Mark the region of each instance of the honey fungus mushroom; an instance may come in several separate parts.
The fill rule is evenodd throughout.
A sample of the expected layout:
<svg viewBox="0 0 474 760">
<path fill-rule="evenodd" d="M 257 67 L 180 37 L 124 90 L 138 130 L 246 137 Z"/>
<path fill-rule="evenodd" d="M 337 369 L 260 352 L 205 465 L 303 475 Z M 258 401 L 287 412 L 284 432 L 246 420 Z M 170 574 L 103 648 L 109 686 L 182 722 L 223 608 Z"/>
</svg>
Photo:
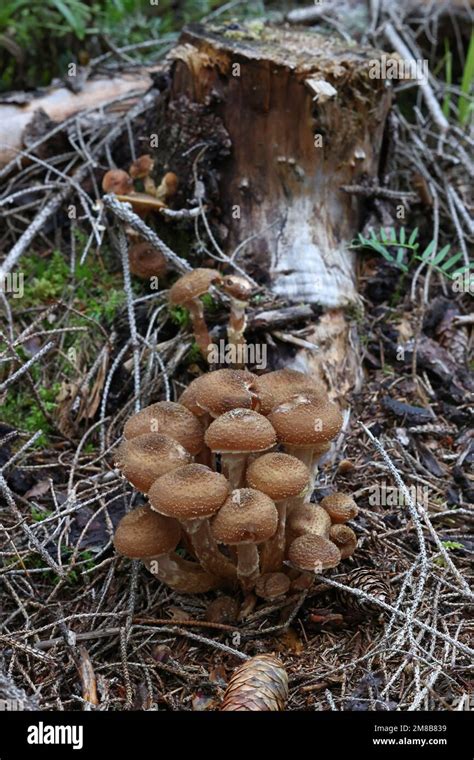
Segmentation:
<svg viewBox="0 0 474 760">
<path fill-rule="evenodd" d="M 158 199 L 165 202 L 174 195 L 176 194 L 179 184 L 179 180 L 177 176 L 174 172 L 167 172 L 163 177 L 160 183 L 156 189 L 155 194 Z"/>
<path fill-rule="evenodd" d="M 243 481 L 246 463 L 249 453 L 263 452 L 273 447 L 276 442 L 276 436 L 273 427 L 263 415 L 249 409 L 243 409 L 237 408 L 227 412 L 214 420 L 209 426 L 205 434 L 205 441 L 210 450 L 221 455 L 222 466 L 233 488 L 238 487 Z"/>
<path fill-rule="evenodd" d="M 270 452 L 259 457 L 252 462 L 247 469 L 246 478 L 248 485 L 265 493 L 276 503 L 278 514 L 278 528 L 273 538 L 263 547 L 261 562 L 263 572 L 279 570 L 284 557 L 286 528 L 286 519 L 288 503 L 292 498 L 300 495 L 308 486 L 310 482 L 310 472 L 304 463 L 290 455 L 278 452 Z"/>
<path fill-rule="evenodd" d="M 327 398 L 327 393 L 325 388 L 321 381 L 302 372 L 288 368 L 285 368 L 260 375 L 257 379 L 257 392 L 264 393 L 264 392 L 272 398 L 274 407 L 288 401 L 297 394 L 303 394 L 308 393 L 313 395 L 318 394 L 323 398 Z M 271 410 L 272 409 L 268 409 L 268 414 Z"/>
<path fill-rule="evenodd" d="M 175 551 L 181 536 L 181 529 L 177 521 L 164 517 L 152 511 L 147 504 L 136 508 L 124 516 L 117 526 L 114 537 L 114 545 L 118 553 L 131 559 L 141 559 L 152 573 L 161 581 L 176 591 L 184 593 L 202 593 L 217 587 L 219 580 L 206 571 L 197 563 L 184 560 Z"/>
<path fill-rule="evenodd" d="M 288 520 L 287 539 L 290 543 L 296 538 L 302 535 L 308 534 L 317 535 L 328 538 L 331 525 L 331 519 L 325 509 L 310 502 L 305 502 L 297 505 L 289 516 Z"/>
<path fill-rule="evenodd" d="M 251 591 L 259 574 L 259 560 L 258 545 L 268 540 L 275 534 L 278 523 L 278 514 L 274 502 L 265 494 L 257 490 L 249 488 L 243 488 L 234 490 L 214 517 L 211 523 L 211 530 L 216 542 L 236 547 L 237 555 L 237 575 L 245 591 Z"/>
<path fill-rule="evenodd" d="M 166 272 L 167 266 L 167 261 L 165 257 L 161 252 L 146 241 L 141 241 L 131 245 L 129 249 L 129 263 L 130 271 L 136 276 L 142 279 L 149 279 L 152 277 L 157 277 L 162 275 Z"/>
<path fill-rule="evenodd" d="M 117 195 L 121 195 L 133 192 L 133 181 L 129 174 L 126 171 L 118 169 L 112 169 L 105 173 L 102 180 L 102 188 L 105 193 L 113 193 Z"/>
<path fill-rule="evenodd" d="M 341 492 L 337 492 L 323 498 L 320 505 L 326 510 L 330 517 L 332 522 L 338 524 L 343 524 L 356 517 L 358 513 L 358 506 L 350 495 Z"/>
<path fill-rule="evenodd" d="M 169 292 L 169 302 L 175 306 L 182 306 L 188 309 L 191 319 L 195 340 L 202 354 L 207 358 L 209 348 L 211 342 L 207 326 L 204 317 L 204 310 L 200 297 L 209 291 L 210 286 L 221 280 L 220 274 L 216 270 L 205 268 L 198 268 L 183 275 L 174 283 Z"/>
<path fill-rule="evenodd" d="M 124 427 L 123 434 L 126 439 L 131 439 L 145 433 L 158 432 L 168 436 L 179 443 L 193 456 L 201 451 L 204 441 L 204 431 L 200 422 L 187 408 L 177 402 L 161 401 L 144 408 L 129 418 Z"/>
<path fill-rule="evenodd" d="M 330 540 L 321 536 L 312 534 L 305 534 L 296 538 L 290 545 L 288 552 L 288 559 L 293 566 L 300 570 L 314 573 L 318 573 L 323 570 L 333 568 L 337 566 L 341 560 L 341 553 L 337 546 Z"/>
<path fill-rule="evenodd" d="M 191 457 L 184 447 L 176 441 L 159 433 L 145 433 L 128 440 L 123 440 L 118 449 L 115 457 L 116 465 L 121 471 L 124 476 L 135 488 L 146 494 L 155 480 L 169 471 L 190 463 Z"/>
<path fill-rule="evenodd" d="M 258 380 L 257 376 L 247 370 L 231 369 L 219 369 L 200 377 L 195 389 L 195 401 L 197 406 L 215 418 L 235 408 L 250 409 L 260 412 L 262 406 L 269 407 L 273 406 L 271 397 L 265 391 L 258 393 L 256 385 Z"/>
<path fill-rule="evenodd" d="M 161 514 L 178 520 L 184 528 L 191 541 L 195 555 L 205 569 L 224 579 L 232 580 L 236 579 L 236 570 L 231 561 L 223 555 L 211 533 L 208 518 L 215 514 L 224 503 L 229 493 L 229 483 L 223 475 L 213 471 L 207 466 L 194 463 L 170 471 L 156 480 L 151 487 L 148 494 L 151 508 Z"/>
<path fill-rule="evenodd" d="M 271 572 L 261 575 L 257 580 L 255 586 L 255 593 L 260 597 L 268 601 L 273 601 L 286 595 L 290 588 L 290 580 L 288 576 L 281 572 Z"/>
<path fill-rule="evenodd" d="M 143 185 L 146 193 L 152 195 L 156 195 L 156 186 L 150 175 L 154 167 L 154 160 L 150 154 L 142 154 L 133 161 L 129 168 L 129 174 L 134 180 L 139 179 L 143 180 Z"/>
<path fill-rule="evenodd" d="M 253 291 L 253 287 L 249 281 L 242 276 L 228 275 L 223 278 L 221 286 L 222 290 L 227 294 L 230 300 L 230 312 L 229 323 L 227 333 L 229 344 L 234 346 L 245 345 L 245 340 L 244 335 L 246 327 L 246 310 L 248 303 Z"/>
<path fill-rule="evenodd" d="M 341 553 L 341 559 L 345 559 L 351 556 L 355 551 L 357 547 L 357 537 L 354 531 L 349 526 L 341 524 L 336 524 L 331 526 L 329 533 L 329 539 L 337 546 Z"/>
</svg>

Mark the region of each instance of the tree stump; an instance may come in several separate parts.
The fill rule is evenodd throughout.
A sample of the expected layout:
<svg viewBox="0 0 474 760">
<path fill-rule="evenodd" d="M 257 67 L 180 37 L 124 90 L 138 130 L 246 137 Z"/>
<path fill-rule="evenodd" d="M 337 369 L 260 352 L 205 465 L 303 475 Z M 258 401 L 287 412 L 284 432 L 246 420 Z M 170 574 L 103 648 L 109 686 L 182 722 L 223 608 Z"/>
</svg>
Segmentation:
<svg viewBox="0 0 474 760">
<path fill-rule="evenodd" d="M 223 249 L 229 256 L 240 246 L 237 262 L 255 279 L 290 301 L 316 303 L 328 308 L 340 308 L 357 297 L 354 257 L 348 246 L 360 226 L 361 201 L 339 189 L 377 175 L 385 120 L 390 104 L 390 93 L 383 81 L 369 78 L 370 62 L 379 58 L 380 53 L 370 48 L 359 48 L 309 31 L 251 24 L 244 27 L 233 23 L 225 26 L 197 25 L 185 29 L 176 48 L 171 53 L 171 82 L 162 117 L 157 162 L 161 169 L 176 171 L 182 182 L 183 200 L 189 200 L 189 188 L 195 186 L 196 170 L 203 182 L 207 199 L 220 218 L 211 212 L 210 221 Z"/>
</svg>

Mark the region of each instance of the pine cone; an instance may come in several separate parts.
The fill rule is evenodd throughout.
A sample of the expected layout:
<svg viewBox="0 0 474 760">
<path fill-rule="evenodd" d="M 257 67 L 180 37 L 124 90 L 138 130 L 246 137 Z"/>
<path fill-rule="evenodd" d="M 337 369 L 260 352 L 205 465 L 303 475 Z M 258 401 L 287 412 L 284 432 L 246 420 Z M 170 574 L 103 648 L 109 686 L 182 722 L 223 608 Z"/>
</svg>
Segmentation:
<svg viewBox="0 0 474 760">
<path fill-rule="evenodd" d="M 278 659 L 270 655 L 259 655 L 248 660 L 234 672 L 226 689 L 220 711 L 280 711 L 284 709 L 288 696 L 288 678 L 286 672 Z"/>
</svg>

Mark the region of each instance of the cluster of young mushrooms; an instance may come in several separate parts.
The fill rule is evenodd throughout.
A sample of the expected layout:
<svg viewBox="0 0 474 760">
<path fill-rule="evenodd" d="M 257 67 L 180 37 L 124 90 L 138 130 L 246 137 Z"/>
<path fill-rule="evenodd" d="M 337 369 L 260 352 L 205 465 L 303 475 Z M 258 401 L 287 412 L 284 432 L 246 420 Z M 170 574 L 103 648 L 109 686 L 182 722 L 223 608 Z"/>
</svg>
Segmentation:
<svg viewBox="0 0 474 760">
<path fill-rule="evenodd" d="M 334 567 L 354 552 L 357 542 L 355 533 L 346 523 L 357 515 L 357 506 L 350 496 L 339 492 L 326 497 L 317 505 L 310 502 L 318 460 L 329 450 L 331 442 L 341 429 L 342 418 L 338 407 L 328 399 L 325 389 L 316 381 L 296 370 L 284 369 L 257 375 L 244 369 L 220 369 L 202 375 L 190 383 L 177 402 L 163 401 L 150 405 L 127 419 L 115 463 L 132 486 L 147 496 L 148 503 L 127 513 L 117 527 L 114 539 L 116 551 L 127 558 L 140 559 L 159 580 L 178 592 L 199 593 L 218 588 L 241 587 L 244 593 L 252 592 L 271 601 L 293 590 L 310 586 L 316 573 Z"/>
<path fill-rule="evenodd" d="M 351 496 L 338 492 L 324 498 L 319 505 L 310 502 L 318 461 L 328 451 L 342 424 L 341 414 L 321 383 L 296 370 L 284 369 L 260 375 L 238 368 L 214 370 L 193 380 L 177 402 L 162 401 L 142 409 L 126 422 L 115 462 L 125 478 L 147 497 L 148 503 L 127 513 L 117 526 L 113 542 L 118 553 L 132 559 L 140 559 L 157 578 L 177 592 L 200 593 L 219 588 L 240 588 L 268 600 L 278 599 L 291 590 L 309 588 L 318 572 L 334 567 L 356 550 L 356 534 L 346 523 L 357 515 L 357 507 Z M 245 278 L 233 275 L 222 276 L 216 269 L 197 268 L 181 276 L 169 290 L 169 304 L 186 308 L 190 315 L 195 341 L 206 359 L 212 345 L 204 315 L 202 296 L 216 287 L 229 303 L 228 344 L 237 346 L 245 344 L 246 310 L 253 289 Z M 150 176 L 153 166 L 151 156 L 139 156 L 127 172 L 115 169 L 104 174 L 103 191 L 115 193 L 120 201 L 130 202 L 138 214 L 165 206 L 166 200 L 177 191 L 177 176 L 168 172 L 157 189 Z M 162 254 L 145 243 L 135 241 L 129 249 L 130 271 L 143 278 L 159 276 L 167 266 Z M 145 192 L 136 189 L 135 181 L 142 181 Z"/>
</svg>

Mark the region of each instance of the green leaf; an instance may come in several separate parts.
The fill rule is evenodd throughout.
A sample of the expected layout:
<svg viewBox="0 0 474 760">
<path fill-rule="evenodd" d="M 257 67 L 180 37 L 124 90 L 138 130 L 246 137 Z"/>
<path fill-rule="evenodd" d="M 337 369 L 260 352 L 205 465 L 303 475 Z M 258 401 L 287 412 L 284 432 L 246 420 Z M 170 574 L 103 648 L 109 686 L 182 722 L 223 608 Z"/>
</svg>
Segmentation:
<svg viewBox="0 0 474 760">
<path fill-rule="evenodd" d="M 435 247 L 435 242 L 436 241 L 432 240 L 427 247 L 423 253 L 419 256 L 417 256 L 421 261 L 426 262 L 430 259 L 432 253 Z"/>
<path fill-rule="evenodd" d="M 399 241 L 403 246 L 405 243 L 405 238 L 406 240 L 405 233 L 405 228 L 401 226 L 400 231 Z"/>
<path fill-rule="evenodd" d="M 408 241 L 408 245 L 413 246 L 417 238 L 418 234 L 418 227 L 416 227 L 412 232 L 410 236 Z"/>
<path fill-rule="evenodd" d="M 442 271 L 446 274 L 451 270 L 455 263 L 461 259 L 463 255 L 462 252 L 460 252 L 451 257 L 442 265 L 441 270 Z"/>
<path fill-rule="evenodd" d="M 444 246 L 436 255 L 432 262 L 431 262 L 433 266 L 439 266 L 440 262 L 444 260 L 446 256 L 449 252 L 451 248 L 452 247 L 448 244 L 448 245 Z"/>
</svg>

